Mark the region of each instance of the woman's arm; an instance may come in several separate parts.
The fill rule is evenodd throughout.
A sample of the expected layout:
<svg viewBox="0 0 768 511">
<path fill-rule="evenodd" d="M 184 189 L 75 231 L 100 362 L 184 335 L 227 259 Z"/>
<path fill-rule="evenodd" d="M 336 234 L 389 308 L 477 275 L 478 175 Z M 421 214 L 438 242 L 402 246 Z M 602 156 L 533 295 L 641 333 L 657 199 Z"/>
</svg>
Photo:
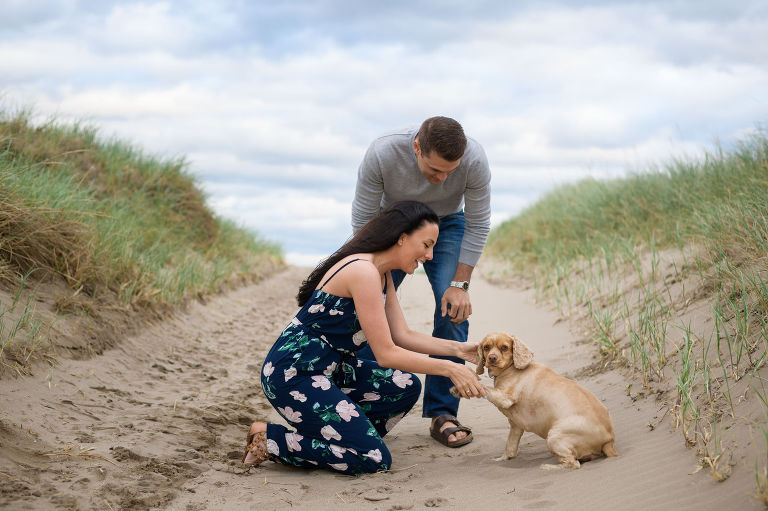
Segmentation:
<svg viewBox="0 0 768 511">
<path fill-rule="evenodd" d="M 388 323 L 392 333 L 392 338 L 395 344 L 408 350 L 430 355 L 449 356 L 461 358 L 477 365 L 477 343 L 469 342 L 460 342 L 434 337 L 411 330 L 407 324 L 395 291 L 387 294 L 385 310 Z M 394 289 L 390 274 L 387 273 L 388 289 Z"/>
<path fill-rule="evenodd" d="M 405 347 L 396 345 L 392 338 L 390 327 L 383 302 L 379 273 L 373 266 L 361 265 L 353 271 L 345 272 L 345 283 L 354 301 L 359 321 L 377 361 L 381 366 L 411 372 L 444 376 L 449 377 L 457 387 L 464 389 L 470 388 L 470 396 L 484 396 L 485 392 L 474 371 L 468 367 L 451 361 L 420 356 Z M 462 353 L 451 345 L 466 344 L 433 338 L 419 333 L 413 337 L 411 342 L 406 344 L 426 349 L 429 343 L 433 343 L 439 347 L 424 353 L 455 355 Z M 395 292 L 389 292 L 387 298 L 387 309 L 391 308 L 390 301 L 394 300 L 399 311 Z M 388 277 L 388 289 L 394 288 Z"/>
</svg>

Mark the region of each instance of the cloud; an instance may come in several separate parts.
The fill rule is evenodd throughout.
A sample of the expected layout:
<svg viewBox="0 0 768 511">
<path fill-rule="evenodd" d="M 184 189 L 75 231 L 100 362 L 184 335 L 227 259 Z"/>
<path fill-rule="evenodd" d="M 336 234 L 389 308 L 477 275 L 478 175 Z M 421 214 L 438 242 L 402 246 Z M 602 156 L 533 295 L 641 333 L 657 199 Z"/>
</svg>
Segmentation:
<svg viewBox="0 0 768 511">
<path fill-rule="evenodd" d="M 673 155 L 697 155 L 717 138 L 726 145 L 768 117 L 768 71 L 764 35 L 768 29 L 768 9 L 759 2 L 518 2 L 480 1 L 475 3 L 411 2 L 348 3 L 335 0 L 308 2 L 95 2 L 13 2 L 8 3 L 0 36 L 0 90 L 8 100 L 31 105 L 41 115 L 90 122 L 106 137 L 117 136 L 163 157 L 184 157 L 218 211 L 279 242 L 296 261 L 334 250 L 349 234 L 349 212 L 357 168 L 370 141 L 379 134 L 437 114 L 454 116 L 485 149 L 493 171 L 493 223 L 516 213 L 556 185 L 587 177 L 611 178 L 661 162 Z"/>
</svg>

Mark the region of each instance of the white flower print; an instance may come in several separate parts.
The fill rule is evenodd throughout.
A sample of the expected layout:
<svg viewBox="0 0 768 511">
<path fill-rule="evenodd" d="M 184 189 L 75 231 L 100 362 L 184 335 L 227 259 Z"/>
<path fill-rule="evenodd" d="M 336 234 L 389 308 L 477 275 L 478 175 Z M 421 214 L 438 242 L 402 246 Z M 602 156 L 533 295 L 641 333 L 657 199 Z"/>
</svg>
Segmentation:
<svg viewBox="0 0 768 511">
<path fill-rule="evenodd" d="M 332 426 L 326 425 L 321 429 L 321 433 L 323 437 L 327 440 L 336 439 L 334 440 L 340 441 L 342 437 Z"/>
<path fill-rule="evenodd" d="M 306 402 L 307 398 L 306 395 L 305 395 L 298 391 L 294 390 L 289 393 L 294 399 L 295 400 L 301 402 Z"/>
<path fill-rule="evenodd" d="M 279 455 L 279 449 L 278 445 L 276 441 L 268 438 L 267 443 L 267 449 L 269 453 L 274 455 L 277 456 Z"/>
<path fill-rule="evenodd" d="M 367 401 L 375 401 L 379 400 L 381 396 L 378 393 L 368 392 L 366 393 L 365 393 L 362 400 L 360 400 L 364 402 Z"/>
<path fill-rule="evenodd" d="M 308 312 L 313 314 L 318 312 L 322 312 L 326 309 L 325 308 L 323 304 L 316 304 L 309 307 Z"/>
<path fill-rule="evenodd" d="M 341 463 L 337 464 L 329 464 L 329 466 L 339 471 L 345 471 L 348 469 L 348 465 L 345 463 Z"/>
<path fill-rule="evenodd" d="M 302 324 L 300 320 L 296 317 L 295 317 L 293 318 L 292 318 L 291 322 L 293 325 L 297 325 L 297 326 Z"/>
<path fill-rule="evenodd" d="M 278 406 L 278 411 L 290 422 L 297 423 L 302 422 L 301 416 L 301 412 L 297 411 L 294 411 L 291 407 L 287 407 L 283 408 Z"/>
<path fill-rule="evenodd" d="M 346 449 L 340 446 L 334 444 L 330 444 L 330 449 L 333 454 L 338 458 L 343 458 L 343 455 L 346 451 Z"/>
<path fill-rule="evenodd" d="M 345 312 L 335 309 L 331 309 L 329 312 L 330 315 L 343 315 L 344 313 Z"/>
<path fill-rule="evenodd" d="M 336 411 L 342 419 L 343 419 L 347 422 L 351 421 L 351 417 L 359 417 L 359 414 L 356 409 L 354 404 L 350 403 L 345 400 L 341 400 L 336 406 Z"/>
<path fill-rule="evenodd" d="M 390 431 L 404 416 L 404 412 L 399 414 L 391 418 L 386 422 L 385 427 L 386 431 Z"/>
<path fill-rule="evenodd" d="M 326 376 L 331 376 L 337 365 L 337 363 L 335 362 L 330 363 L 323 372 Z"/>
<path fill-rule="evenodd" d="M 348 448 L 347 450 L 354 455 L 357 456 L 357 454 L 358 454 L 356 450 L 352 448 Z"/>
<path fill-rule="evenodd" d="M 382 458 L 382 454 L 380 450 L 378 449 L 374 449 L 376 450 L 371 450 L 365 455 L 370 459 L 371 459 L 377 463 L 381 462 Z"/>
<path fill-rule="evenodd" d="M 355 390 L 354 388 L 340 388 L 340 389 L 343 393 L 348 394 Z"/>
<path fill-rule="evenodd" d="M 364 330 L 360 330 L 354 334 L 352 338 L 353 342 L 356 346 L 362 345 L 365 341 L 366 343 L 367 339 L 363 331 Z"/>
<path fill-rule="evenodd" d="M 268 377 L 273 373 L 274 369 L 274 367 L 271 362 L 267 362 L 263 367 L 262 373 L 263 371 L 264 376 Z"/>
<path fill-rule="evenodd" d="M 284 370 L 284 377 L 286 382 L 288 381 L 297 374 L 297 370 L 294 366 Z"/>
<path fill-rule="evenodd" d="M 312 387 L 319 388 L 325 391 L 331 388 L 331 384 L 327 377 L 322 375 L 316 375 L 311 377 L 313 381 Z"/>
<path fill-rule="evenodd" d="M 301 451 L 301 447 L 299 441 L 303 439 L 303 436 L 296 433 L 286 433 L 285 437 L 287 445 L 289 451 L 294 452 Z"/>
<path fill-rule="evenodd" d="M 413 385 L 412 376 L 410 373 L 404 373 L 399 370 L 395 370 L 392 376 L 392 379 L 396 386 L 401 387 L 399 388 L 404 388 L 409 385 Z"/>
</svg>

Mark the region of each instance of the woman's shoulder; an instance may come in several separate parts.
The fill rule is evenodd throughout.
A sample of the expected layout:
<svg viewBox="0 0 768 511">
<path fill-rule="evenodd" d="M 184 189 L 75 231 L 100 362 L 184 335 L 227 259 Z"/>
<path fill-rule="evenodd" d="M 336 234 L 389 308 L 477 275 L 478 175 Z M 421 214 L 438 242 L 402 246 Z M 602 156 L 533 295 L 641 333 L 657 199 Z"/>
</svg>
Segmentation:
<svg viewBox="0 0 768 511">
<path fill-rule="evenodd" d="M 371 275 L 377 272 L 375 265 L 370 260 L 371 254 L 360 253 L 350 255 L 340 260 L 332 267 L 327 271 L 327 276 L 337 274 L 343 278 L 347 275 L 354 276 Z"/>
</svg>

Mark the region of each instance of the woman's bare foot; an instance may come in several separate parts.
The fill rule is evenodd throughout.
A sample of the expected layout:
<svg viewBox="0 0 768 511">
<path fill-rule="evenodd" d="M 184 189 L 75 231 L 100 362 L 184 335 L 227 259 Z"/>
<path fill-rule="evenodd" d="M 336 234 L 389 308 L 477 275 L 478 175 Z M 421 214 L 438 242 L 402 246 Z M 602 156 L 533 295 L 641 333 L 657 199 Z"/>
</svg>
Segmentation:
<svg viewBox="0 0 768 511">
<path fill-rule="evenodd" d="M 249 430 L 249 436 L 253 436 L 257 433 L 262 432 L 266 433 L 267 429 L 267 423 L 265 422 L 260 421 L 257 421 L 253 422 Z"/>
</svg>

